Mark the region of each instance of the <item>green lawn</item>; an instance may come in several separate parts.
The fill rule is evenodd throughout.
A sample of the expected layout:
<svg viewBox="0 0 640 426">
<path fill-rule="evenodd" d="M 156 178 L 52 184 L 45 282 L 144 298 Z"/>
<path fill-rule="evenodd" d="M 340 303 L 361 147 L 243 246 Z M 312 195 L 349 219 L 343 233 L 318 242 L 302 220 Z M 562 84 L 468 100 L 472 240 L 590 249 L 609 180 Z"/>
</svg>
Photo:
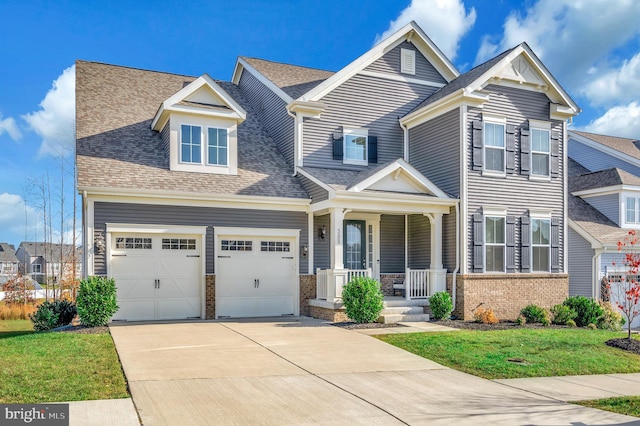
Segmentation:
<svg viewBox="0 0 640 426">
<path fill-rule="evenodd" d="M 590 407 L 622 414 L 638 417 L 640 417 L 640 396 L 629 396 L 627 397 L 619 397 L 588 401 L 580 401 L 575 403 L 583 406 Z"/>
<path fill-rule="evenodd" d="M 108 332 L 100 334 L 78 334 L 53 332 L 43 333 L 27 332 L 31 327 L 30 321 L 0 321 L 0 403 L 35 403 L 118 398 L 128 397 L 126 384 L 111 336 Z"/>
<path fill-rule="evenodd" d="M 604 342 L 610 338 L 623 337 L 625 333 L 583 329 L 524 329 L 492 331 L 461 331 L 441 333 L 392 334 L 376 336 L 381 340 L 449 367 L 489 379 L 620 373 L 631 373 L 640 372 L 640 356 L 618 349 L 606 346 Z M 508 359 L 525 361 L 518 363 Z"/>
</svg>

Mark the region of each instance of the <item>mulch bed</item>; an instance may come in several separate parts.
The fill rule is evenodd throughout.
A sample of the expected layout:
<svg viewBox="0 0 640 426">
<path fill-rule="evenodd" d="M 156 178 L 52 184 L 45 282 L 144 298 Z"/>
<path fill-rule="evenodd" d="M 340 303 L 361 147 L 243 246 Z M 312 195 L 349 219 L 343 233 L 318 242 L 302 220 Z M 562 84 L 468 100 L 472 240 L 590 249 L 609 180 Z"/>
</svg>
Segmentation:
<svg viewBox="0 0 640 426">
<path fill-rule="evenodd" d="M 69 333 L 82 334 L 97 334 L 108 333 L 110 329 L 106 326 L 102 327 L 89 327 L 82 325 L 76 325 L 74 326 L 68 326 L 62 327 L 53 331 Z"/>
<path fill-rule="evenodd" d="M 336 323 L 332 323 L 331 325 L 347 329 L 370 329 L 385 328 L 404 327 L 403 325 L 395 323 L 384 324 L 382 323 L 360 323 L 350 322 L 338 322 Z"/>
<path fill-rule="evenodd" d="M 640 355 L 640 340 L 634 339 L 633 338 L 630 340 L 626 338 L 618 338 L 614 339 L 611 339 L 605 342 L 606 345 L 617 348 L 625 350 Z"/>
<path fill-rule="evenodd" d="M 484 324 L 473 321 L 453 320 L 446 320 L 432 321 L 432 323 L 453 328 L 484 331 L 501 330 L 507 330 L 519 328 L 567 328 L 567 326 L 554 325 L 544 326 L 540 324 L 529 324 L 519 325 L 512 321 L 501 321 L 496 324 Z"/>
</svg>

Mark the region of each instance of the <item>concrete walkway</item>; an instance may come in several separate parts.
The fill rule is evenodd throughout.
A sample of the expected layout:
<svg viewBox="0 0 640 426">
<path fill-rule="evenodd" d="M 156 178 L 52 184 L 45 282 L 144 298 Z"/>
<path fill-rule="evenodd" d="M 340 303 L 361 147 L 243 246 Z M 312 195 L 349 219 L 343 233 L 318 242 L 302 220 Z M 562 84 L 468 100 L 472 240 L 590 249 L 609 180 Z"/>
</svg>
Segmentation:
<svg viewBox="0 0 640 426">
<path fill-rule="evenodd" d="M 130 397 L 122 399 L 98 400 L 65 402 L 69 404 L 69 426 L 139 426 L 140 423 L 137 412 Z"/>
<path fill-rule="evenodd" d="M 326 325 L 316 319 L 298 319 L 254 322 L 193 322 L 114 325 L 111 330 L 140 417 L 144 425 L 165 424 L 280 424 L 502 424 L 509 425 L 632 424 L 639 419 L 573 405 L 497 382 L 486 380 L 453 370 L 384 343 L 363 334 Z"/>
</svg>

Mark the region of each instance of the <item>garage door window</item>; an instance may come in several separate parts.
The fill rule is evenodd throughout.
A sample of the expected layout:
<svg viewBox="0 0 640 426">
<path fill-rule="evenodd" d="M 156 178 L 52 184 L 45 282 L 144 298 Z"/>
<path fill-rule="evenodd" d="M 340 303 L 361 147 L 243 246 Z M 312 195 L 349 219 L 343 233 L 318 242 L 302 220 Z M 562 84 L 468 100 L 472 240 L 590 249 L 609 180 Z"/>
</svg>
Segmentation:
<svg viewBox="0 0 640 426">
<path fill-rule="evenodd" d="M 261 252 L 290 252 L 290 243 L 281 241 L 261 241 Z"/>
<path fill-rule="evenodd" d="M 152 249 L 152 238 L 127 237 L 116 237 L 116 249 Z"/>
<path fill-rule="evenodd" d="M 196 250 L 196 239 L 162 239 L 162 249 L 167 250 Z"/>
<path fill-rule="evenodd" d="M 252 241 L 234 240 L 221 240 L 221 251 L 252 251 Z"/>
</svg>

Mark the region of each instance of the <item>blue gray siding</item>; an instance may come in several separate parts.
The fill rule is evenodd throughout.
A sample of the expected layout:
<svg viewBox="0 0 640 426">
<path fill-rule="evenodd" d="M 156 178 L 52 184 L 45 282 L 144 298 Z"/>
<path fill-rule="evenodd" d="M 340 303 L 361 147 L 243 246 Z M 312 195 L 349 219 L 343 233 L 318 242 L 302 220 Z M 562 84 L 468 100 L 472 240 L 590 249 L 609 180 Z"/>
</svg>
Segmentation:
<svg viewBox="0 0 640 426">
<path fill-rule="evenodd" d="M 326 108 L 320 119 L 304 119 L 304 165 L 310 167 L 361 170 L 366 166 L 345 165 L 341 160 L 333 160 L 332 149 L 332 133 L 340 130 L 344 127 L 369 128 L 369 135 L 378 137 L 378 164 L 368 165 L 372 167 L 403 157 L 403 132 L 398 123 L 398 117 L 406 114 L 425 98 L 434 92 L 437 88 L 416 84 L 396 81 L 361 75 L 356 75 L 321 99 Z"/>
<path fill-rule="evenodd" d="M 207 226 L 206 250 L 206 273 L 214 273 L 214 253 L 213 228 L 218 227 L 239 227 L 300 229 L 300 247 L 308 244 L 308 229 L 306 212 L 298 212 L 238 209 L 180 206 L 146 205 L 137 204 L 96 202 L 94 209 L 94 222 L 95 232 L 106 232 L 106 223 L 129 223 L 162 225 Z M 95 275 L 106 274 L 105 255 L 96 255 L 94 263 Z M 299 256 L 300 262 L 299 270 L 301 274 L 307 273 L 307 261 L 303 256 Z"/>
<path fill-rule="evenodd" d="M 604 252 L 600 257 L 600 269 L 598 279 L 600 279 L 605 276 L 606 276 L 607 272 L 612 270 L 619 271 L 625 269 L 624 265 L 625 257 L 625 253 L 611 252 Z"/>
<path fill-rule="evenodd" d="M 418 269 L 427 269 L 430 267 L 431 245 L 431 229 L 429 219 L 423 215 L 410 215 L 408 218 L 408 264 L 409 268 Z"/>
<path fill-rule="evenodd" d="M 412 43 L 405 41 L 387 53 L 382 57 L 364 69 L 367 71 L 379 72 L 389 74 L 399 74 L 406 77 L 424 80 L 430 82 L 445 84 L 446 80 L 443 77 Z M 415 75 L 401 73 L 401 48 L 415 51 L 416 66 L 415 71 Z"/>
<path fill-rule="evenodd" d="M 625 161 L 583 144 L 569 137 L 568 151 L 568 155 L 573 159 L 591 171 L 598 171 L 616 167 L 638 176 L 640 176 L 640 168 Z"/>
<path fill-rule="evenodd" d="M 244 70 L 242 74 L 238 85 L 246 99 L 249 101 L 253 109 L 289 165 L 293 167 L 294 161 L 294 121 L 292 117 L 288 115 L 285 102 L 270 90 L 249 72 Z"/>
<path fill-rule="evenodd" d="M 593 271 L 592 262 L 595 250 L 591 248 L 591 244 L 577 233 L 573 229 L 569 228 L 568 233 L 568 252 L 567 256 L 569 279 L 569 295 L 574 296 L 578 295 L 588 297 L 592 297 L 592 277 Z"/>
<path fill-rule="evenodd" d="M 312 203 L 315 203 L 329 199 L 328 198 L 328 191 L 315 183 L 306 177 L 298 173 L 297 176 L 305 190 L 310 196 L 312 200 Z"/>
<path fill-rule="evenodd" d="M 459 109 L 455 109 L 436 118 L 409 130 L 409 162 L 418 170 L 442 190 L 456 197 L 460 195 L 460 114 Z"/>
<path fill-rule="evenodd" d="M 620 226 L 620 222 L 619 207 L 620 209 L 619 195 L 617 192 L 612 194 L 602 195 L 582 198 L 587 202 L 602 213 L 619 226 Z"/>
<path fill-rule="evenodd" d="M 450 272 L 454 272 L 456 265 L 456 212 L 455 207 L 451 207 L 449 215 L 443 215 L 443 241 L 442 245 L 443 249 L 443 267 L 447 269 Z"/>
<path fill-rule="evenodd" d="M 314 268 L 329 269 L 331 268 L 330 257 L 331 242 L 330 221 L 330 215 L 323 215 L 321 216 L 315 216 L 313 229 L 314 233 L 313 237 L 314 245 Z M 326 235 L 323 240 L 320 236 L 320 230 L 322 226 L 326 226 Z"/>
<path fill-rule="evenodd" d="M 564 154 L 565 144 L 560 139 L 559 166 L 559 176 L 548 181 L 529 180 L 529 176 L 520 174 L 520 157 L 516 154 L 515 174 L 507 174 L 506 178 L 483 176 L 481 171 L 473 171 L 472 164 L 473 155 L 472 126 L 473 120 L 482 120 L 482 112 L 505 116 L 508 124 L 516 126 L 515 151 L 519 154 L 519 128 L 528 126 L 528 118 L 552 122 L 552 131 L 563 133 L 563 122 L 550 120 L 549 113 L 550 102 L 545 94 L 503 86 L 489 85 L 485 89 L 490 95 L 490 100 L 481 108 L 469 108 L 468 112 L 466 145 L 467 149 L 468 191 L 467 203 L 468 209 L 467 223 L 469 272 L 473 271 L 473 213 L 482 213 L 482 206 L 498 208 L 508 207 L 507 214 L 519 217 L 527 215 L 530 209 L 550 209 L 553 216 L 561 219 L 559 230 L 560 266 L 564 267 L 564 237 L 563 233 L 565 212 L 564 207 L 564 184 L 563 177 L 565 173 Z M 516 234 L 516 248 L 520 243 L 520 236 Z M 516 268 L 520 267 L 520 259 L 516 258 Z M 519 220 L 516 226 L 516 233 L 520 228 Z M 518 249 L 515 256 L 519 255 Z"/>
<path fill-rule="evenodd" d="M 381 215 L 380 228 L 380 244 L 381 248 L 380 263 L 380 273 L 405 273 L 405 244 L 404 240 L 405 234 L 405 215 Z"/>
</svg>

